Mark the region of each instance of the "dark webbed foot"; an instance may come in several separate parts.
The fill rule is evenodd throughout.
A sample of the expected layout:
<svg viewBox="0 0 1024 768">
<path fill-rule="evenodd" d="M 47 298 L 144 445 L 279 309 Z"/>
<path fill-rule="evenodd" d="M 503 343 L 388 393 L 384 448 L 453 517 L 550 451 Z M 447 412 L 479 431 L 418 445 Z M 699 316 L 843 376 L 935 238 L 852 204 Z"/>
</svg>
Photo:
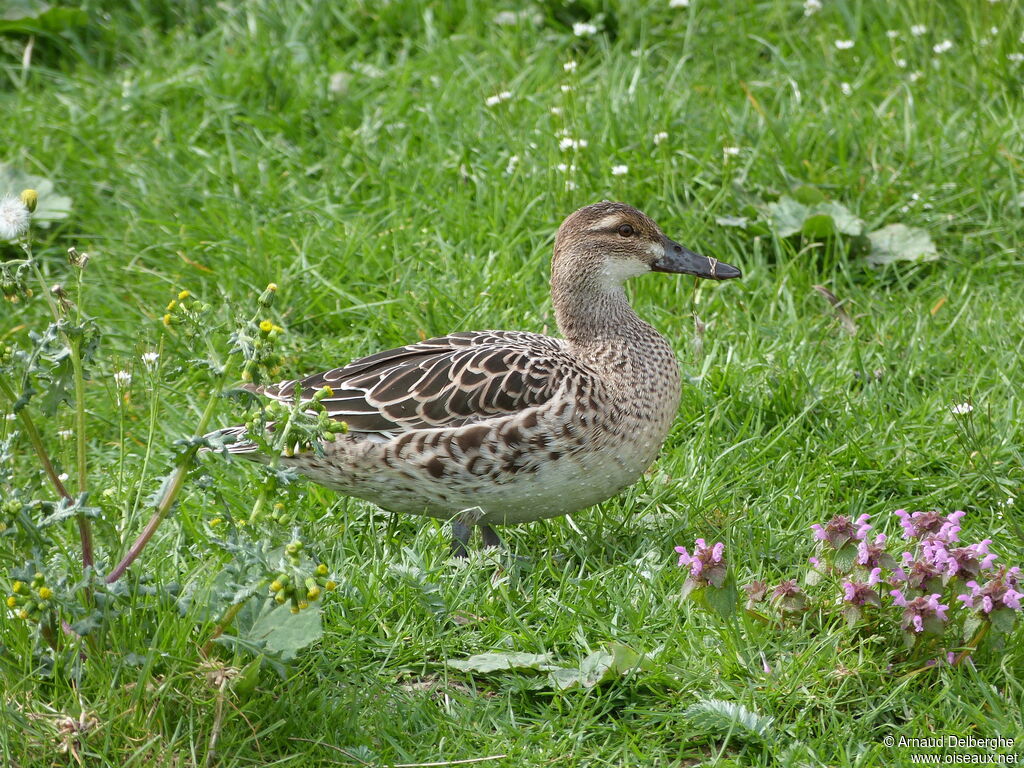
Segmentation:
<svg viewBox="0 0 1024 768">
<path fill-rule="evenodd" d="M 500 548 L 504 546 L 501 539 L 491 526 L 487 525 L 480 525 L 481 534 L 484 547 L 489 548 Z"/>
<path fill-rule="evenodd" d="M 470 538 L 474 527 L 480 528 L 484 548 L 503 548 L 502 540 L 490 525 L 471 526 L 457 520 L 452 520 L 452 535 L 451 550 L 454 557 L 463 558 L 467 557 Z"/>
</svg>

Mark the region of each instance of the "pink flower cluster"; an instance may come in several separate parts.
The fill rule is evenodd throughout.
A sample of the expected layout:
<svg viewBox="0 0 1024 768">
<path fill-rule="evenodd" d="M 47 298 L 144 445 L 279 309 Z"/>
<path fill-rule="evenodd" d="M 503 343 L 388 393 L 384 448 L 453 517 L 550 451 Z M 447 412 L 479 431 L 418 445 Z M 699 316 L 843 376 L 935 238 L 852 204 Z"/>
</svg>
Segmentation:
<svg viewBox="0 0 1024 768">
<path fill-rule="evenodd" d="M 1017 589 L 1020 585 L 1020 569 L 1016 567 L 1000 569 L 984 586 L 980 586 L 973 579 L 965 583 L 970 592 L 958 595 L 957 599 L 961 601 L 969 608 L 987 615 L 999 609 L 1006 608 L 1016 611 L 1020 611 L 1022 607 L 1021 601 L 1024 594 Z"/>
<path fill-rule="evenodd" d="M 919 539 L 929 535 L 937 536 L 944 541 L 951 542 L 957 541 L 961 527 L 959 522 L 965 515 L 965 511 L 956 511 L 945 517 L 936 511 L 917 511 L 909 514 L 906 510 L 895 510 L 894 515 L 898 517 L 904 530 L 904 539 L 918 538 Z"/>
<path fill-rule="evenodd" d="M 679 554 L 678 567 L 684 567 L 689 566 L 690 570 L 689 578 L 700 585 L 710 585 L 720 588 L 724 584 L 728 566 L 724 560 L 724 543 L 718 542 L 709 547 L 703 539 L 696 539 L 693 555 L 689 553 L 686 547 L 678 546 L 674 549 Z"/>
<path fill-rule="evenodd" d="M 943 623 L 947 621 L 946 612 L 949 606 L 939 602 L 940 594 L 934 593 L 927 596 L 921 596 L 908 600 L 902 591 L 897 589 L 890 592 L 895 605 L 904 608 L 902 626 L 904 630 L 909 630 L 912 626 L 915 633 L 922 633 L 925 628 L 925 622 L 931 619 L 938 623 Z"/>
<path fill-rule="evenodd" d="M 836 551 L 842 548 L 847 542 L 863 540 L 872 526 L 867 522 L 871 516 L 867 514 L 862 514 L 855 521 L 844 515 L 838 515 L 834 517 L 823 526 L 817 523 L 811 526 L 815 540 L 828 541 Z"/>
</svg>

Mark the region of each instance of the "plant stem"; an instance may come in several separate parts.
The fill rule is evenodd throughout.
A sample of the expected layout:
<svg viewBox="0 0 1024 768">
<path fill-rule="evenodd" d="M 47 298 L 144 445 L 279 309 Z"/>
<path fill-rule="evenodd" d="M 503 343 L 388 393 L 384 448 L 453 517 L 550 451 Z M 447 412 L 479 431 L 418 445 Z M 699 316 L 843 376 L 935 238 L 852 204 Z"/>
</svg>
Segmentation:
<svg viewBox="0 0 1024 768">
<path fill-rule="evenodd" d="M 84 386 L 84 374 L 81 356 L 81 340 L 70 340 L 65 336 L 71 349 L 71 359 L 74 375 L 75 397 L 75 420 L 78 485 L 79 494 L 87 493 L 87 465 Z M 93 547 L 91 525 L 83 512 L 79 511 L 76 515 L 80 534 L 83 568 L 91 568 L 94 563 Z"/>
<path fill-rule="evenodd" d="M 957 655 L 953 662 L 953 666 L 959 666 L 963 660 L 969 656 L 972 652 L 976 650 L 980 643 L 987 634 L 991 626 L 991 621 L 984 621 L 979 629 L 966 648 Z"/>
<path fill-rule="evenodd" d="M 49 479 L 60 497 L 69 501 L 74 501 L 58 476 L 47 453 L 37 429 L 30 415 L 24 407 L 17 412 L 26 433 Z M 17 399 L 14 392 L 4 379 L 0 379 L 0 390 L 13 404 Z"/>
<path fill-rule="evenodd" d="M 244 606 L 247 601 L 243 600 L 230 606 L 219 621 L 213 632 L 207 641 L 202 647 L 200 651 L 203 657 L 208 657 L 212 650 L 214 641 L 221 636 Z"/>
<path fill-rule="evenodd" d="M 289 435 L 292 425 L 292 419 L 299 404 L 297 403 L 288 412 L 283 429 L 275 442 L 275 449 L 274 454 L 269 462 L 268 467 L 271 471 L 276 470 L 280 462 L 280 457 Z M 259 494 L 253 508 L 248 521 L 250 525 L 255 523 L 265 503 L 268 494 L 267 483 L 264 483 L 260 490 Z"/>
<path fill-rule="evenodd" d="M 179 463 L 176 471 L 167 485 L 157 506 L 145 527 L 122 559 L 104 580 L 108 583 L 116 582 L 138 557 L 172 507 L 182 487 L 193 457 L 198 447 L 194 445 L 188 448 Z M 208 401 L 192 436 L 200 437 L 205 433 L 216 406 L 217 398 L 215 394 Z M 226 365 L 225 370 L 230 366 Z"/>
</svg>

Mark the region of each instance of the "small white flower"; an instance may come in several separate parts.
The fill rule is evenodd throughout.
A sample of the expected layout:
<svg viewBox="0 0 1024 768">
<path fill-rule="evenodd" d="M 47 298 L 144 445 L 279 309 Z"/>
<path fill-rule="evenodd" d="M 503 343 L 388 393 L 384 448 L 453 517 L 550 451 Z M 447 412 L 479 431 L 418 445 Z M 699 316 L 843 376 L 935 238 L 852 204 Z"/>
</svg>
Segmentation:
<svg viewBox="0 0 1024 768">
<path fill-rule="evenodd" d="M 58 437 L 63 440 L 69 440 L 73 437 L 74 433 L 70 428 L 65 430 L 61 430 L 56 433 Z"/>
<path fill-rule="evenodd" d="M 1015 63 L 1019 63 L 1024 62 L 1024 53 L 1015 52 L 1007 55 L 1007 59 L 1011 62 Z"/>
<path fill-rule="evenodd" d="M 851 85 L 847 82 L 841 82 L 840 85 L 840 90 L 844 96 L 849 96 L 853 94 L 853 89 Z"/>
<path fill-rule="evenodd" d="M 966 403 L 955 404 L 950 407 L 950 412 L 955 415 L 965 415 L 973 411 L 973 407 L 970 403 L 964 402 Z"/>
<path fill-rule="evenodd" d="M 13 421 L 16 419 L 16 415 L 14 413 L 10 413 L 5 415 L 5 420 L 9 421 Z"/>
<path fill-rule="evenodd" d="M 907 60 L 903 58 L 898 58 L 895 62 L 898 68 L 905 69 L 908 64 Z"/>
<path fill-rule="evenodd" d="M 947 39 L 933 46 L 933 52 L 937 54 L 941 54 L 947 52 L 952 49 L 954 45 L 952 41 Z"/>
<path fill-rule="evenodd" d="M 822 9 L 822 4 L 821 0 L 805 0 L 804 5 L 804 14 L 806 18 L 818 12 Z"/>
<path fill-rule="evenodd" d="M 563 109 L 557 106 L 550 108 L 550 112 L 552 115 L 559 116 L 563 114 Z"/>
<path fill-rule="evenodd" d="M 690 4 L 689 0 L 669 0 L 669 8 L 687 8 Z"/>
<path fill-rule="evenodd" d="M 561 84 L 560 89 L 563 93 L 567 93 L 572 91 L 573 89 L 571 85 L 569 84 Z"/>
<path fill-rule="evenodd" d="M 587 22 L 577 22 L 573 24 L 573 33 L 578 37 L 592 36 L 598 33 L 598 28 L 595 24 Z"/>
<path fill-rule="evenodd" d="M 668 139 L 668 132 L 659 132 L 653 135 L 653 142 L 655 145 L 659 145 Z"/>
<path fill-rule="evenodd" d="M 559 149 L 563 151 L 572 150 L 577 150 L 584 147 L 588 145 L 587 139 L 574 139 L 570 137 L 565 137 L 560 140 L 559 145 Z"/>
<path fill-rule="evenodd" d="M 67 481 L 69 477 L 67 473 L 61 473 L 58 477 L 58 478 L 62 483 Z"/>
<path fill-rule="evenodd" d="M 911 26 L 910 31 L 913 36 L 918 37 L 923 35 L 927 32 L 927 28 L 925 25 L 917 24 Z"/>
<path fill-rule="evenodd" d="M 152 369 L 156 366 L 159 356 L 158 352 L 146 352 L 141 357 L 142 361 L 148 369 Z"/>
<path fill-rule="evenodd" d="M 995 26 L 991 26 L 989 31 L 992 36 L 995 36 L 999 34 L 999 28 Z"/>
<path fill-rule="evenodd" d="M 899 37 L 899 31 L 892 29 L 886 31 L 887 38 L 891 40 Z"/>
<path fill-rule="evenodd" d="M 508 91 L 504 91 L 486 98 L 485 101 L 485 106 L 492 107 L 510 99 L 512 94 Z"/>
<path fill-rule="evenodd" d="M 122 370 L 114 373 L 113 378 L 118 388 L 127 388 L 131 384 L 132 376 L 130 372 Z"/>
<path fill-rule="evenodd" d="M 616 165 L 611 168 L 611 172 L 613 176 L 620 176 L 624 175 L 628 173 L 628 165 Z"/>
<path fill-rule="evenodd" d="M 571 191 L 577 189 L 577 185 L 574 181 L 570 180 L 566 180 L 565 185 L 565 190 Z"/>
<path fill-rule="evenodd" d="M 574 60 L 569 60 L 563 64 L 563 70 L 567 72 L 573 72 L 577 69 L 578 63 Z"/>
<path fill-rule="evenodd" d="M 1000 507 L 1009 507 L 1014 505 L 1015 501 L 1015 497 L 1008 497 L 1003 501 L 998 503 Z"/>
<path fill-rule="evenodd" d="M 556 170 L 557 170 L 563 173 L 574 173 L 577 169 L 575 164 L 560 163 L 556 165 Z"/>
<path fill-rule="evenodd" d="M 835 40 L 834 43 L 835 47 L 839 50 L 846 50 L 850 49 L 854 47 L 854 40 Z"/>
<path fill-rule="evenodd" d="M 727 158 L 729 157 L 738 156 L 740 153 L 740 147 L 728 146 L 723 148 L 723 156 Z"/>
<path fill-rule="evenodd" d="M 923 77 L 923 73 L 919 71 L 916 71 L 909 74 L 909 79 L 912 83 L 916 82 Z"/>
<path fill-rule="evenodd" d="M 509 159 L 505 171 L 505 175 L 511 175 L 515 170 L 518 164 L 520 159 L 518 155 L 512 155 Z"/>
<path fill-rule="evenodd" d="M 493 21 L 497 26 L 516 26 L 518 19 L 516 12 L 510 11 L 501 11 L 494 16 Z"/>
<path fill-rule="evenodd" d="M 28 229 L 30 217 L 28 209 L 19 197 L 9 195 L 0 199 L 0 240 L 12 240 L 21 236 Z"/>
</svg>

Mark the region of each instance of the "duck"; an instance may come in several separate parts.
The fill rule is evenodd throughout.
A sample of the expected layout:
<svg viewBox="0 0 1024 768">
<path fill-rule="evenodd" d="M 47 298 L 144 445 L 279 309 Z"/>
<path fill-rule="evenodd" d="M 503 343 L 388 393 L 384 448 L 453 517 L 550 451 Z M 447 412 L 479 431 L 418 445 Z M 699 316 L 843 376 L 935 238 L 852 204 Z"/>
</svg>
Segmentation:
<svg viewBox="0 0 1024 768">
<path fill-rule="evenodd" d="M 485 548 L 502 545 L 494 526 L 516 525 L 577 512 L 611 498 L 636 482 L 655 460 L 677 414 L 681 391 L 680 369 L 669 340 L 635 313 L 625 294 L 625 281 L 652 272 L 682 274 L 715 280 L 740 278 L 741 269 L 695 252 L 668 238 L 651 218 L 627 203 L 604 201 L 573 211 L 556 231 L 551 268 L 550 290 L 559 337 L 512 329 L 456 332 L 376 353 L 320 373 L 267 386 L 250 386 L 257 395 L 290 404 L 310 400 L 317 392 L 330 418 L 347 424 L 347 431 L 318 450 L 280 456 L 280 465 L 336 492 L 369 501 L 390 512 L 431 517 L 452 523 L 452 553 L 464 558 L 474 528 L 479 528 Z M 239 425 L 214 432 L 232 455 L 266 463 L 268 459 Z"/>
</svg>

